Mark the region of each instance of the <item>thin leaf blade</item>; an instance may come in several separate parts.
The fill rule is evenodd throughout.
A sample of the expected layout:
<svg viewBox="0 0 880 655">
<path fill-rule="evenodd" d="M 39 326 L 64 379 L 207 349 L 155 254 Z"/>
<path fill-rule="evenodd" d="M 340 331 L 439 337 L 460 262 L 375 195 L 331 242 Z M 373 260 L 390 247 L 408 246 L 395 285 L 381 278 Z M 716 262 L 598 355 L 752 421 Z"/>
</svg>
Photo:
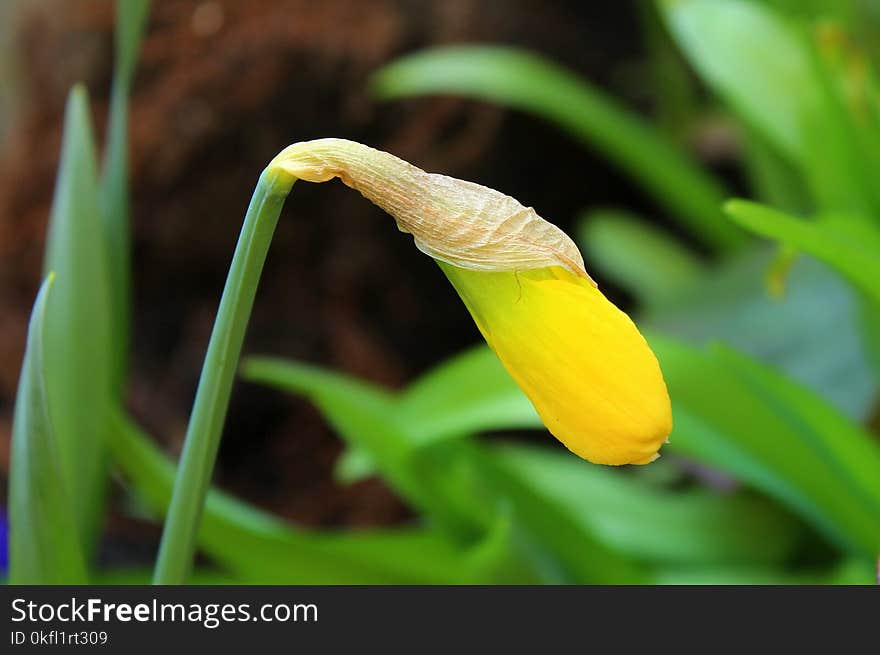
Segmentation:
<svg viewBox="0 0 880 655">
<path fill-rule="evenodd" d="M 674 37 L 692 65 L 704 80 L 746 124 L 758 132 L 791 162 L 795 163 L 808 181 L 819 206 L 826 210 L 869 211 L 875 204 L 865 159 L 846 109 L 823 68 L 819 55 L 807 32 L 785 15 L 762 3 L 748 0 L 660 0 L 659 4 Z"/>
<path fill-rule="evenodd" d="M 9 577 L 11 584 L 82 584 L 86 582 L 86 568 L 73 515 L 70 496 L 65 489 L 60 452 L 50 416 L 49 401 L 44 372 L 45 365 L 44 338 L 46 327 L 47 301 L 54 277 L 51 273 L 41 287 L 35 303 L 28 331 L 27 343 L 17 395 L 13 423 L 9 479 L 10 560 Z"/>
<path fill-rule="evenodd" d="M 855 216 L 835 215 L 821 216 L 815 221 L 802 220 L 766 206 L 742 200 L 732 200 L 725 205 L 725 209 L 734 221 L 753 232 L 806 252 L 827 263 L 836 269 L 876 302 L 880 304 L 880 258 L 877 254 L 880 250 L 880 231 L 866 220 Z"/>
<path fill-rule="evenodd" d="M 208 493 L 198 538 L 200 549 L 236 576 L 237 581 L 252 584 L 440 584 L 477 583 L 492 575 L 493 558 L 488 561 L 482 547 L 457 544 L 430 528 L 410 527 L 350 534 L 327 531 L 310 531 L 284 521 L 216 489 Z M 114 412 L 111 444 L 113 458 L 137 496 L 155 516 L 161 517 L 167 510 L 175 477 L 175 466 L 130 419 L 120 412 Z"/>
<path fill-rule="evenodd" d="M 105 432 L 110 393 L 109 296 L 107 269 L 100 222 L 95 151 L 85 88 L 75 86 L 68 100 L 60 164 L 47 240 L 45 270 L 57 272 L 58 280 L 47 307 L 46 356 L 46 379 L 53 420 L 58 439 L 64 482 L 73 499 L 75 520 L 86 553 L 92 553 L 102 517 L 106 478 Z"/>
<path fill-rule="evenodd" d="M 112 358 L 112 388 L 121 391 L 126 371 L 130 328 L 131 254 L 128 148 L 129 98 L 141 40 L 149 11 L 149 0 L 116 0 L 115 65 L 99 198 L 107 257 L 111 307 L 110 311 L 111 329 L 110 333 Z"/>
<path fill-rule="evenodd" d="M 552 449 L 511 444 L 492 448 L 493 463 L 501 467 L 542 498 L 565 512 L 568 522 L 575 523 L 607 547 L 643 562 L 697 566 L 727 564 L 753 565 L 778 563 L 790 556 L 801 535 L 801 527 L 791 516 L 762 499 L 742 492 L 726 493 L 698 489 L 671 491 L 642 482 L 633 475 L 589 464 Z"/>
<path fill-rule="evenodd" d="M 875 552 L 880 544 L 880 456 L 866 435 L 816 395 L 740 354 L 735 358 L 719 348 L 708 352 L 651 334 L 648 338 L 660 361 L 673 401 L 674 429 L 667 447 L 728 472 L 784 503 L 836 543 L 853 553 L 868 554 Z M 849 467 L 860 466 L 858 476 Z"/>
<path fill-rule="evenodd" d="M 659 306 L 697 283 L 707 271 L 705 264 L 673 238 L 629 213 L 615 210 L 593 210 L 581 216 L 578 226 L 579 242 L 583 244 L 586 256 L 590 263 L 636 296 L 642 306 L 652 307 Z"/>
</svg>

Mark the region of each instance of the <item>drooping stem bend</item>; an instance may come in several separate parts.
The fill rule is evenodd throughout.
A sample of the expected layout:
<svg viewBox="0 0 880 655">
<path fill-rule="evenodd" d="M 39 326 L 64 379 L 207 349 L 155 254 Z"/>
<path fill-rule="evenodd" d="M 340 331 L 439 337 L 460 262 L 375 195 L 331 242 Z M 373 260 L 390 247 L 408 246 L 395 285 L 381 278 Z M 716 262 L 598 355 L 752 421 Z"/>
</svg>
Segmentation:
<svg viewBox="0 0 880 655">
<path fill-rule="evenodd" d="M 184 584 L 192 565 L 201 515 L 214 467 L 233 383 L 247 326 L 264 263 L 283 204 L 296 178 L 281 169 L 268 167 L 261 175 L 248 208 L 234 254 L 214 325 L 197 390 L 162 537 L 153 583 L 163 585 Z"/>
</svg>

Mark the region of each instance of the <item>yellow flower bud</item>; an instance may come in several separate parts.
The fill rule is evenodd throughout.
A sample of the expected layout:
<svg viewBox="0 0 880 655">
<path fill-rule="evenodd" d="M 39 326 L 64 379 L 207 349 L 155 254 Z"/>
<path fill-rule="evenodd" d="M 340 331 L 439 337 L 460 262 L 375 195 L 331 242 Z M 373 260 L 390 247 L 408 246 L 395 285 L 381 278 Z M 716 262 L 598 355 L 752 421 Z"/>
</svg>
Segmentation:
<svg viewBox="0 0 880 655">
<path fill-rule="evenodd" d="M 671 430 L 670 404 L 660 368 L 650 348 L 628 316 L 612 304 L 595 286 L 559 267 L 517 272 L 488 272 L 467 270 L 446 264 L 440 266 L 460 294 L 485 339 L 521 389 L 526 393 L 547 428 L 571 451 L 592 462 L 606 464 L 644 464 L 652 461 Z"/>
<path fill-rule="evenodd" d="M 668 395 L 657 360 L 631 320 L 604 297 L 586 273 L 578 248 L 563 232 L 514 199 L 480 185 L 425 172 L 389 154 L 346 140 L 324 139 L 290 145 L 270 163 L 270 168 L 307 181 L 321 182 L 337 177 L 393 216 L 401 230 L 412 234 L 419 249 L 437 260 L 467 306 L 483 336 L 536 409 L 548 429 L 574 453 L 593 462 L 605 464 L 643 464 L 652 461 L 671 430 L 672 420 Z"/>
</svg>

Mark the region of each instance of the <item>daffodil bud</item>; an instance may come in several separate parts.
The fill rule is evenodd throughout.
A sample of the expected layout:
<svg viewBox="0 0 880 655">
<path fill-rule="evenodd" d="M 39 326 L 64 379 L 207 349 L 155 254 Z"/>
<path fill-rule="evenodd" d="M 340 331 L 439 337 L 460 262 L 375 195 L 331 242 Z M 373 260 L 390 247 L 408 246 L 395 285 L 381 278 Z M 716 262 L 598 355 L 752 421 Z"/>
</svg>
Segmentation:
<svg viewBox="0 0 880 655">
<path fill-rule="evenodd" d="M 389 213 L 402 231 L 412 234 L 418 248 L 438 261 L 466 305 L 483 336 L 536 409 L 548 429 L 574 453 L 593 462 L 607 464 L 642 464 L 653 461 L 671 429 L 672 419 L 668 395 L 657 360 L 631 320 L 604 297 L 586 273 L 581 253 L 567 235 L 509 196 L 476 184 L 423 171 L 392 155 L 353 142 L 337 139 L 324 139 L 291 145 L 280 153 L 268 167 L 305 181 L 322 182 L 337 177 Z"/>
</svg>

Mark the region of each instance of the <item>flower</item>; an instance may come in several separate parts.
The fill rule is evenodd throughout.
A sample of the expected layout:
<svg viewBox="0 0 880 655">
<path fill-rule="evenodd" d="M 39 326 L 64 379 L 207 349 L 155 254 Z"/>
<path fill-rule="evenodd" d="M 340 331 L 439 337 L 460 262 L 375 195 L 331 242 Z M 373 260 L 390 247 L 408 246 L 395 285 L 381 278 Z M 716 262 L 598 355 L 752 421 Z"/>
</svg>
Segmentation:
<svg viewBox="0 0 880 655">
<path fill-rule="evenodd" d="M 608 301 L 585 271 L 581 254 L 567 235 L 509 196 L 476 184 L 423 171 L 394 156 L 353 142 L 337 139 L 323 139 L 291 145 L 271 162 L 268 169 L 317 183 L 337 177 L 394 216 L 400 230 L 412 234 L 418 248 L 436 260 L 465 303 L 485 339 L 534 406 L 549 431 L 574 453 L 597 464 L 643 464 L 653 461 L 673 426 L 669 398 L 657 359 L 629 317 Z"/>
<path fill-rule="evenodd" d="M 592 462 L 606 464 L 644 464 L 652 461 L 671 430 L 671 413 L 667 392 L 656 358 L 628 316 L 612 304 L 594 285 L 558 266 L 519 272 L 481 272 L 440 264 L 465 303 L 481 333 L 517 384 L 528 396 L 547 428 L 572 452 Z"/>
</svg>

